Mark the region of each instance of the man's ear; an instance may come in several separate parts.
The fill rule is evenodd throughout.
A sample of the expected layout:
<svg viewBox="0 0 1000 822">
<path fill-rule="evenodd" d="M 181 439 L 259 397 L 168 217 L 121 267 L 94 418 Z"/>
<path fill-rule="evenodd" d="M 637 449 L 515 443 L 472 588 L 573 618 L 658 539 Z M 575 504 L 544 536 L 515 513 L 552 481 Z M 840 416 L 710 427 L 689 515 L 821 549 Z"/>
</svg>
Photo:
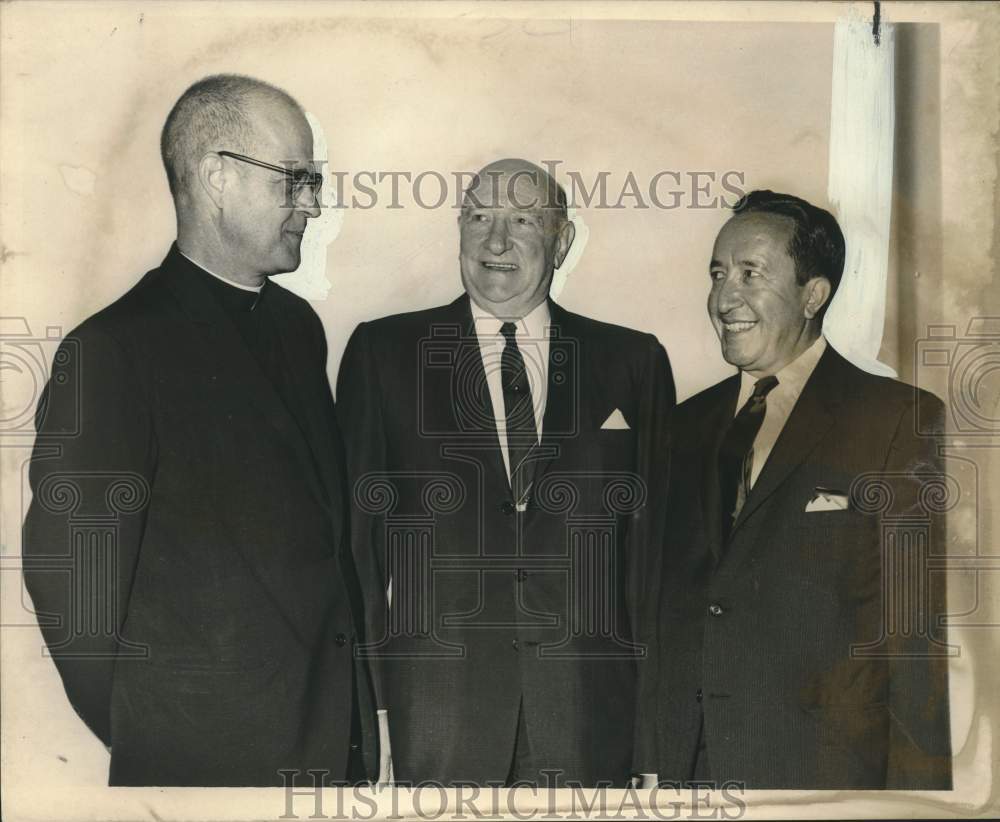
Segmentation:
<svg viewBox="0 0 1000 822">
<path fill-rule="evenodd" d="M 212 201 L 216 208 L 221 209 L 223 205 L 226 182 L 226 176 L 221 155 L 211 152 L 204 155 L 199 162 L 197 170 L 198 174 L 198 183 Z"/>
<path fill-rule="evenodd" d="M 575 237 L 575 224 L 568 218 L 559 231 L 557 238 L 556 250 L 554 260 L 555 268 L 560 268 L 571 247 Z"/>
<path fill-rule="evenodd" d="M 819 312 L 829 300 L 832 291 L 832 287 L 830 281 L 824 277 L 815 277 L 806 284 L 807 294 L 807 298 L 804 309 L 804 314 L 807 319 L 814 319 Z"/>
</svg>

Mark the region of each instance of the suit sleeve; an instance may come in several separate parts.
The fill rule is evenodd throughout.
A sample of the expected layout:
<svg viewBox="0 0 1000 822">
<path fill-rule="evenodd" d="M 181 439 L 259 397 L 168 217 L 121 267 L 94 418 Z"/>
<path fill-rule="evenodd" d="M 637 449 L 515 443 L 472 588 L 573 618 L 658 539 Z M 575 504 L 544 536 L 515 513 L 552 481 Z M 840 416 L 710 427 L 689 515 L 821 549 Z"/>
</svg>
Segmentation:
<svg viewBox="0 0 1000 822">
<path fill-rule="evenodd" d="M 644 378 L 640 385 L 637 469 L 646 486 L 647 500 L 629 530 L 629 564 L 630 616 L 633 634 L 646 651 L 638 663 L 637 703 L 633 773 L 652 773 L 656 770 L 655 728 L 658 663 L 656 627 L 662 555 L 666 527 L 665 505 L 670 463 L 669 448 L 669 426 L 676 400 L 675 387 L 667 353 L 655 338 L 651 338 L 643 370 Z"/>
<path fill-rule="evenodd" d="M 359 496 L 359 481 L 369 474 L 384 471 L 386 464 L 386 448 L 382 411 L 382 398 L 375 359 L 371 349 L 369 327 L 363 323 L 354 332 L 348 342 L 339 369 L 336 394 L 338 413 L 344 437 L 351 513 L 351 547 L 362 590 L 364 602 L 366 643 L 371 647 L 386 635 L 388 606 L 386 573 L 381 519 L 368 511 Z M 377 656 L 372 656 L 369 662 L 378 709 L 386 708 L 383 696 L 382 678 Z"/>
<path fill-rule="evenodd" d="M 155 450 L 152 422 L 136 376 L 122 348 L 112 337 L 91 325 L 82 327 L 62 344 L 55 358 L 52 378 L 43 391 L 36 416 L 37 435 L 28 475 L 33 495 L 23 528 L 24 579 L 35 608 L 46 644 L 62 679 L 69 701 L 87 725 L 107 745 L 111 744 L 110 700 L 115 663 L 124 646 L 121 636 L 145 523 Z"/>
<path fill-rule="evenodd" d="M 943 570 L 931 570 L 902 561 L 883 565 L 899 577 L 915 575 L 914 579 L 900 578 L 882 581 L 885 590 L 927 591 L 925 614 L 916 613 L 915 629 L 890 631 L 889 667 L 890 748 L 887 787 L 897 789 L 951 789 L 951 771 L 948 665 L 942 619 L 946 612 L 946 577 Z M 947 539 L 943 497 L 934 491 L 943 488 L 944 466 L 937 449 L 944 429 L 945 406 L 935 396 L 923 391 L 901 416 L 887 457 L 886 474 L 893 478 L 894 515 L 912 514 L 918 520 L 930 516 L 928 556 L 938 560 L 946 555 Z M 924 433 L 918 434 L 918 417 Z M 933 433 L 928 435 L 928 420 Z"/>
</svg>

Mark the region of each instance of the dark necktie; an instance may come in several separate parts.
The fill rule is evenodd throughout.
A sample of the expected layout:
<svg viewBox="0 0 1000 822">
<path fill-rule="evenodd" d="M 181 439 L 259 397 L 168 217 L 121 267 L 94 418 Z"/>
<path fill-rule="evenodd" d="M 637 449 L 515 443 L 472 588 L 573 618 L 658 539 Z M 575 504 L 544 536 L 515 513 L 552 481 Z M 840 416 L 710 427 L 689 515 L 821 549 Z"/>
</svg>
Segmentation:
<svg viewBox="0 0 1000 822">
<path fill-rule="evenodd" d="M 515 323 L 507 322 L 502 325 L 500 330 L 506 342 L 501 358 L 501 378 L 506 418 L 506 429 L 511 486 L 515 502 L 519 504 L 526 503 L 533 475 L 533 463 L 526 458 L 538 442 L 532 396 L 523 358 L 516 342 L 516 328 Z"/>
<path fill-rule="evenodd" d="M 752 394 L 733 420 L 723 439 L 718 458 L 723 544 L 727 542 L 738 513 L 737 504 L 743 502 L 749 490 L 749 474 L 752 467 L 752 454 L 754 441 L 762 425 L 766 411 L 766 395 L 779 383 L 775 376 L 761 378 L 755 385 Z M 744 493 L 741 500 L 741 487 Z"/>
</svg>

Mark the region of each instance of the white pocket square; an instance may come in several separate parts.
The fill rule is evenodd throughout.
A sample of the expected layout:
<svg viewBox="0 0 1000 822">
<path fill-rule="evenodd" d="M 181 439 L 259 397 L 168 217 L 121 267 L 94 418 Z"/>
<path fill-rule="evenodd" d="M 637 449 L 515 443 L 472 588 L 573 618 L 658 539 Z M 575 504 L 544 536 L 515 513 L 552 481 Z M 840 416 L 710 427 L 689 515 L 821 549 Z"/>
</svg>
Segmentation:
<svg viewBox="0 0 1000 822">
<path fill-rule="evenodd" d="M 616 408 L 601 426 L 601 430 L 631 430 L 621 411 Z"/>
<path fill-rule="evenodd" d="M 839 492 L 820 488 L 816 488 L 813 497 L 807 504 L 805 510 L 806 513 L 815 512 L 847 510 L 849 506 L 849 501 L 847 495 Z"/>
</svg>

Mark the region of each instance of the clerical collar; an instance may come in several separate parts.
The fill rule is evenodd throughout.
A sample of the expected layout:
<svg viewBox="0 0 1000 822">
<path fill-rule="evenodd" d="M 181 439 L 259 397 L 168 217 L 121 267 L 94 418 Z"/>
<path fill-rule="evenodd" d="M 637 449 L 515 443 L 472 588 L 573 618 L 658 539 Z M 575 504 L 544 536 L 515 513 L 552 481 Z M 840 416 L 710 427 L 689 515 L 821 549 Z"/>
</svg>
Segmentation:
<svg viewBox="0 0 1000 822">
<path fill-rule="evenodd" d="M 245 291 L 260 294 L 261 291 L 265 285 L 255 287 L 242 284 L 217 274 L 182 252 L 178 248 L 178 252 L 201 270 L 229 286 Z"/>
<path fill-rule="evenodd" d="M 258 305 L 264 298 L 265 287 L 249 287 L 241 285 L 208 271 L 194 261 L 182 254 L 202 275 L 204 284 L 224 310 L 232 316 L 253 313 Z"/>
</svg>

